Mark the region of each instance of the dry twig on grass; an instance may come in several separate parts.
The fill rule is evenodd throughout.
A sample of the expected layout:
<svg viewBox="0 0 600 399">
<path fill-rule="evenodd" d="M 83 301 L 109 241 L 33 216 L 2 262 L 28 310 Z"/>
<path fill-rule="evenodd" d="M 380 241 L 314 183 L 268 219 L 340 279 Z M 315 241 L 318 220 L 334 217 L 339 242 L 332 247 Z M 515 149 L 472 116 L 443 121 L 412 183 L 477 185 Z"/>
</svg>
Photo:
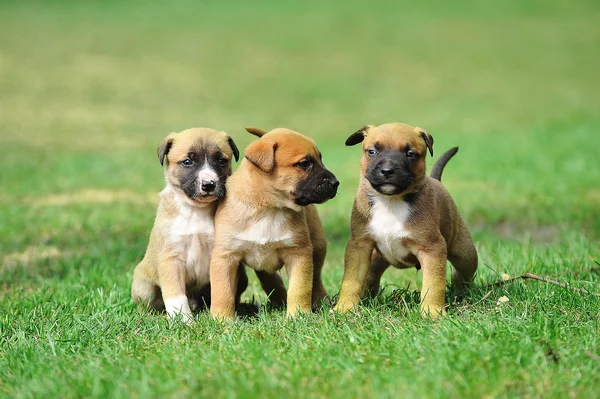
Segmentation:
<svg viewBox="0 0 600 399">
<path fill-rule="evenodd" d="M 554 285 L 577 292 L 582 293 L 593 295 L 600 298 L 600 293 L 591 292 L 587 290 L 571 286 L 546 277 L 541 276 L 530 273 L 524 273 L 522 275 L 504 280 L 502 280 L 486 286 L 485 289 L 491 289 L 499 287 L 504 285 L 509 284 L 521 279 L 531 279 L 545 282 Z"/>
<path fill-rule="evenodd" d="M 585 353 L 586 356 L 594 360 L 600 360 L 600 356 L 596 354 L 591 352 L 592 351 L 589 351 Z"/>
</svg>

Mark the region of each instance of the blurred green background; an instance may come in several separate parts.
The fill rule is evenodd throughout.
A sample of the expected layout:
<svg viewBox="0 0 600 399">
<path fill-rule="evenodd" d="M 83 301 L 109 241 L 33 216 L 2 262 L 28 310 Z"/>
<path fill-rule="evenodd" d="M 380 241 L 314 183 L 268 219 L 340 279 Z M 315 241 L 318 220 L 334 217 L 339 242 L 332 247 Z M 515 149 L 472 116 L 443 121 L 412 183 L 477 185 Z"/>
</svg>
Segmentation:
<svg viewBox="0 0 600 399">
<path fill-rule="evenodd" d="M 75 393 L 51 382 L 51 363 L 63 370 L 58 381 L 70 381 L 84 388 L 96 377 L 104 381 L 99 391 L 82 389 L 79 395 L 124 394 L 131 382 L 110 385 L 116 374 L 104 374 L 93 367 L 80 376 L 75 370 L 83 358 L 65 356 L 49 363 L 47 337 L 54 337 L 55 314 L 90 316 L 86 329 L 102 336 L 91 316 L 101 310 L 114 327 L 124 320 L 163 319 L 137 310 L 127 299 L 132 270 L 143 254 L 164 177 L 154 151 L 167 133 L 199 125 L 227 131 L 243 149 L 252 139 L 243 126 L 289 127 L 316 139 L 327 165 L 341 180 L 340 195 L 320 208 L 330 245 L 325 274 L 326 288 L 335 295 L 340 287 L 344 246 L 349 235 L 350 211 L 359 176 L 360 149 L 344 147 L 344 139 L 363 125 L 399 121 L 425 128 L 435 139 L 435 157 L 456 144 L 461 150 L 448 166 L 443 178 L 472 232 L 480 254 L 479 286 L 497 279 L 500 272 L 515 275 L 528 271 L 554 275 L 590 290 L 598 288 L 598 276 L 574 277 L 596 265 L 600 232 L 600 135 L 600 7 L 597 1 L 460 1 L 456 2 L 330 1 L 222 1 L 152 1 L 55 2 L 7 1 L 0 2 L 0 238 L 0 317 L 5 348 L 0 350 L 0 360 L 13 374 L 0 374 L 0 393 L 29 395 L 51 392 L 71 396 Z M 370 396 L 392 395 L 392 386 L 384 384 L 365 392 L 339 377 L 340 387 L 329 390 L 308 390 L 306 394 L 342 396 L 347 388 Z M 417 290 L 420 274 L 393 270 L 385 274 L 384 283 Z M 564 393 L 578 393 L 575 371 L 567 376 L 564 384 L 541 371 L 544 381 Z M 441 387 L 436 395 L 482 395 L 489 392 L 466 382 L 458 387 Z M 598 323 L 583 328 L 575 352 L 594 349 Z M 546 291 L 521 292 L 523 303 L 551 301 Z M 423 393 L 411 382 L 419 379 L 409 373 L 404 388 L 409 396 Z M 532 375 L 515 384 L 521 394 L 536 396 L 539 391 L 526 389 Z M 255 279 L 245 298 L 265 301 Z M 247 392 L 276 392 L 284 386 L 254 388 Z M 511 368 L 496 376 L 498 382 L 515 377 Z M 105 305 L 101 292 L 114 294 L 115 303 Z M 592 300 L 590 313 L 598 316 L 598 304 Z M 404 323 L 402 314 L 391 312 L 397 323 Z M 300 360 L 304 365 L 317 361 L 309 356 Z M 479 310 L 493 312 L 493 301 Z M 574 317 L 579 305 L 564 311 Z M 212 384 L 228 384 L 213 376 Z M 585 390 L 597 387 L 588 380 Z M 118 350 L 105 356 L 120 357 Z M 111 316 L 111 305 L 120 310 Z"/>
</svg>

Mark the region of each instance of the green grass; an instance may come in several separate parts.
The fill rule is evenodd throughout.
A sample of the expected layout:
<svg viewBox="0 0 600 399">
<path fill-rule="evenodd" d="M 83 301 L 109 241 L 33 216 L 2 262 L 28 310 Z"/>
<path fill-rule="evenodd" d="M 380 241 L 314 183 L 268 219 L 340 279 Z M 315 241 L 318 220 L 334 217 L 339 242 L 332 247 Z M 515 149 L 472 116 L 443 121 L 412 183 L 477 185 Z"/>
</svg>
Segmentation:
<svg viewBox="0 0 600 399">
<path fill-rule="evenodd" d="M 479 1 L 443 2 L 242 2 L 4 2 L 0 3 L 0 365 L 0 396 L 11 397 L 453 397 L 595 397 L 600 389 L 600 299 L 537 281 L 521 281 L 488 291 L 482 287 L 506 274 L 536 273 L 598 293 L 600 274 L 592 271 L 600 257 L 600 169 L 598 163 L 600 116 L 599 5 L 591 1 L 513 1 L 494 3 Z M 293 128 L 316 139 L 327 165 L 341 179 L 340 196 L 319 207 L 330 244 L 323 277 L 331 295 L 339 291 L 352 202 L 358 179 L 359 149 L 343 147 L 345 138 L 364 124 L 400 121 L 423 127 L 434 136 L 437 155 L 454 144 L 462 148 L 445 172 L 444 181 L 471 229 L 481 260 L 475 288 L 442 319 L 433 323 L 419 318 L 416 296 L 421 274 L 396 270 L 385 273 L 383 294 L 350 316 L 331 315 L 326 311 L 287 321 L 284 313 L 261 307 L 258 314 L 224 327 L 202 312 L 194 325 L 184 326 L 135 307 L 128 297 L 132 271 L 144 252 L 163 178 L 154 150 L 165 134 L 198 125 L 227 130 L 243 149 L 253 138 L 242 130 L 245 125 Z M 265 298 L 254 275 L 242 300 L 264 304 Z M 500 296 L 509 297 L 509 303 L 496 305 Z"/>
</svg>

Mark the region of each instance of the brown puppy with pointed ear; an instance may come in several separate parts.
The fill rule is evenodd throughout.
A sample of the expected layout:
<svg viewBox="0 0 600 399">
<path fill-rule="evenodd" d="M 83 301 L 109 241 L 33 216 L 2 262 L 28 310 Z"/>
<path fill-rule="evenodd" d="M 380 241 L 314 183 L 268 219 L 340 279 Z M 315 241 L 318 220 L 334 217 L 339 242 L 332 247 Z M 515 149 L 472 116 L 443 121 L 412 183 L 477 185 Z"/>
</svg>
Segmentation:
<svg viewBox="0 0 600 399">
<path fill-rule="evenodd" d="M 320 153 L 314 141 L 299 133 L 283 128 L 275 129 L 265 134 L 261 129 L 247 128 L 250 132 L 262 137 L 248 146 L 245 151 L 245 158 L 227 183 L 228 195 L 218 209 L 215 220 L 217 226 L 210 270 L 211 290 L 211 313 L 219 319 L 229 319 L 235 317 L 236 267 L 241 262 L 266 276 L 273 276 L 274 287 L 265 286 L 265 280 L 261 281 L 266 291 L 274 290 L 273 295 L 284 296 L 286 292 L 276 272 L 285 264 L 289 281 L 289 288 L 287 295 L 287 314 L 294 317 L 299 311 L 310 312 L 313 306 L 328 296 L 321 281 L 320 271 L 325 257 L 326 243 L 321 223 L 314 204 L 325 202 L 335 196 L 339 183 L 333 174 L 323 166 Z"/>
<path fill-rule="evenodd" d="M 135 302 L 146 304 L 158 310 L 165 310 L 171 318 L 180 315 L 184 322 L 191 318 L 191 310 L 200 306 L 202 302 L 209 302 L 210 289 L 209 284 L 210 257 L 214 240 L 214 218 L 218 201 L 226 196 L 226 179 L 231 175 L 231 159 L 238 160 L 239 152 L 233 140 L 225 133 L 206 128 L 194 128 L 168 135 L 158 147 L 158 157 L 161 165 L 166 164 L 165 173 L 166 187 L 160 194 L 160 200 L 156 217 L 145 256 L 135 269 L 132 286 L 132 297 Z M 247 286 L 247 279 L 244 268 L 240 267 L 237 298 Z"/>
<path fill-rule="evenodd" d="M 343 281 L 339 300 L 334 310 L 344 312 L 358 305 L 366 288 L 371 292 L 377 291 L 381 275 L 390 264 L 400 268 L 418 267 L 423 270 L 423 284 L 421 292 L 421 314 L 435 317 L 445 311 L 446 261 L 450 260 L 455 269 L 453 273 L 453 283 L 460 289 L 465 283 L 473 280 L 477 267 L 477 254 L 471 237 L 450 195 L 438 180 L 425 175 L 425 161 L 428 151 L 433 156 L 433 138 L 425 130 L 400 123 L 392 123 L 379 126 L 366 126 L 353 134 L 345 141 L 348 147 L 363 142 L 363 155 L 361 161 L 361 178 L 351 217 L 351 237 L 346 249 Z M 436 167 L 440 178 L 443 167 Z"/>
</svg>

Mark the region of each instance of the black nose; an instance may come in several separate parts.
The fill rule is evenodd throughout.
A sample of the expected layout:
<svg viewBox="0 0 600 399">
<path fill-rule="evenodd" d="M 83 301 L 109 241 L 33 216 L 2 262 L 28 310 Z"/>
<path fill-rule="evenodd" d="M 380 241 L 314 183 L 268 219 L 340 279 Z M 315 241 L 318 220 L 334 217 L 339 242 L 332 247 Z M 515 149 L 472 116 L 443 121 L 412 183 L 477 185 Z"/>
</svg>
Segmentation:
<svg viewBox="0 0 600 399">
<path fill-rule="evenodd" d="M 201 186 L 202 190 L 208 193 L 209 192 L 213 191 L 216 185 L 214 180 L 202 180 L 201 182 Z"/>
<path fill-rule="evenodd" d="M 339 182 L 335 177 L 334 179 L 330 179 L 329 182 L 331 185 L 332 186 L 336 189 L 338 188 L 336 187 L 338 187 L 340 183 Z"/>
<path fill-rule="evenodd" d="M 392 167 L 388 166 L 382 166 L 379 171 L 380 171 L 381 175 L 385 176 L 383 177 L 388 177 L 394 174 L 394 171 Z"/>
</svg>

